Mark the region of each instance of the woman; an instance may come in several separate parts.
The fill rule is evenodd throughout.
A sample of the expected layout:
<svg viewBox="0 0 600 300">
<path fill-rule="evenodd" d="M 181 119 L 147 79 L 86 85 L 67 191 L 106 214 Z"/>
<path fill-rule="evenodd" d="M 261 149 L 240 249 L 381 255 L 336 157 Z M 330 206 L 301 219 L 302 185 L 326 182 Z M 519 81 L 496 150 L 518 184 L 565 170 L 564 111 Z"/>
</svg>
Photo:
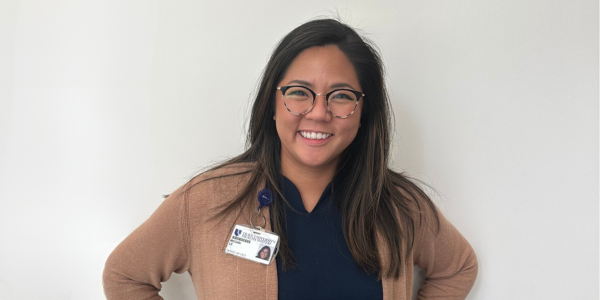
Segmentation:
<svg viewBox="0 0 600 300">
<path fill-rule="evenodd" d="M 270 253 L 271 251 L 269 247 L 267 246 L 265 246 L 261 248 L 256 257 L 261 259 L 266 260 L 268 261 L 270 257 Z"/>
<path fill-rule="evenodd" d="M 381 61 L 375 50 L 352 29 L 334 20 L 314 20 L 299 26 L 281 41 L 268 62 L 253 106 L 248 136 L 249 146 L 244 153 L 196 177 L 168 197 L 152 216 L 116 248 L 107 261 L 104 276 L 105 293 L 108 299 L 157 299 L 161 284 L 174 272 L 190 272 L 198 297 L 206 299 L 411 299 L 413 265 L 425 270 L 426 281 L 419 291 L 420 299 L 464 299 L 473 285 L 477 271 L 476 257 L 470 245 L 441 214 L 429 198 L 406 177 L 388 168 L 390 141 L 390 108 L 386 92 Z M 263 187 L 274 191 L 274 202 L 267 208 L 263 208 L 267 228 L 280 236 L 280 246 L 275 264 L 263 265 L 223 253 L 234 224 L 248 224 L 257 207 L 256 195 Z"/>
</svg>

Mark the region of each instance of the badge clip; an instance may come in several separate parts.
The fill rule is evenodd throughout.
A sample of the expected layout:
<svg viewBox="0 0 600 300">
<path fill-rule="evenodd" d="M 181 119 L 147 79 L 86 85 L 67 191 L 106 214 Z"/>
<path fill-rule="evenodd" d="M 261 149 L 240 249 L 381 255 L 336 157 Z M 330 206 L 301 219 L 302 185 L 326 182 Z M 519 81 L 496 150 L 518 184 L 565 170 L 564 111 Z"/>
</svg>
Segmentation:
<svg viewBox="0 0 600 300">
<path fill-rule="evenodd" d="M 258 199 L 259 205 L 256 213 L 251 216 L 250 219 L 250 225 L 254 228 L 263 231 L 266 226 L 266 220 L 264 216 L 262 215 L 261 210 L 262 207 L 271 205 L 273 201 L 273 196 L 272 192 L 268 189 L 263 189 L 259 191 L 258 195 Z M 256 226 L 253 224 L 253 220 L 256 215 L 260 216 L 262 218 L 263 224 L 262 226 Z"/>
<path fill-rule="evenodd" d="M 258 194 L 259 205 L 257 210 L 250 218 L 250 227 L 242 225 L 235 225 L 234 229 L 230 236 L 228 243 L 225 249 L 225 253 L 266 265 L 270 264 L 278 253 L 279 247 L 279 236 L 265 229 L 267 223 L 265 218 L 261 212 L 261 207 L 268 206 L 273 203 L 273 195 L 271 191 L 267 189 L 263 189 Z M 253 220 L 257 215 L 262 219 L 262 226 L 258 226 L 254 225 Z"/>
</svg>

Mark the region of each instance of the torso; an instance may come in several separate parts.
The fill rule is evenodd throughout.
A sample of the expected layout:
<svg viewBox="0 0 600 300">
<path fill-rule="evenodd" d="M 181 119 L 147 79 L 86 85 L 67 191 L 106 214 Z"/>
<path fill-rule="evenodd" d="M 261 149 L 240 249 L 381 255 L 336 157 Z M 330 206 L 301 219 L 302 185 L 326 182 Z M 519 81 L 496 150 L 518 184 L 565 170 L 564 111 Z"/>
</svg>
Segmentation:
<svg viewBox="0 0 600 300">
<path fill-rule="evenodd" d="M 346 243 L 342 230 L 341 215 L 331 199 L 329 185 L 309 213 L 298 190 L 292 182 L 284 177 L 283 182 L 283 190 L 286 198 L 292 206 L 286 208 L 286 222 L 288 242 L 297 264 L 296 269 L 284 271 L 281 266 L 281 259 L 277 258 L 278 284 L 278 299 L 286 300 L 309 299 L 383 299 L 382 282 L 377 280 L 377 274 L 366 274 L 354 261 Z"/>
</svg>

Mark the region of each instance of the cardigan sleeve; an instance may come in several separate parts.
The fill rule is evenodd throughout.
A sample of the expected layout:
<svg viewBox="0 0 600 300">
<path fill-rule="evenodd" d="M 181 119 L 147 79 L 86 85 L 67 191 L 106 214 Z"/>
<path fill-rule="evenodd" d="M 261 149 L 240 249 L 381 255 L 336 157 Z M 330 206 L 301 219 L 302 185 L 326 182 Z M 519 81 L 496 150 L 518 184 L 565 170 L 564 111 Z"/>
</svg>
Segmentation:
<svg viewBox="0 0 600 300">
<path fill-rule="evenodd" d="M 161 282 L 167 281 L 173 272 L 182 273 L 189 269 L 190 261 L 187 251 L 187 204 L 179 189 L 168 197 L 151 216 L 148 220 L 136 229 L 123 241 L 113 251 L 106 262 L 103 277 L 103 284 L 105 296 L 108 300 L 129 299 L 163 299 L 158 294 L 161 288 Z"/>
<path fill-rule="evenodd" d="M 436 299 L 453 300 L 461 300 L 466 298 L 476 279 L 478 268 L 477 258 L 471 246 L 452 224 L 444 217 L 437 207 L 435 207 L 439 217 L 439 231 L 433 214 L 426 214 L 420 227 L 417 227 L 417 232 L 414 256 L 414 263 L 425 272 L 425 281 L 419 290 L 417 299 L 422 300 Z"/>
</svg>

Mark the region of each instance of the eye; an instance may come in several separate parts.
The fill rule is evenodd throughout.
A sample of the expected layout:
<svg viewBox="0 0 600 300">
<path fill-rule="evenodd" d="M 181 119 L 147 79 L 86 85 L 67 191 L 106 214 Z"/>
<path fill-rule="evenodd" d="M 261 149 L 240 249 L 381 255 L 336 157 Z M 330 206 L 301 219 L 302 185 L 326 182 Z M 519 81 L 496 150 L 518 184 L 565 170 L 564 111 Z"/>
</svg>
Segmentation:
<svg viewBox="0 0 600 300">
<path fill-rule="evenodd" d="M 307 95 L 304 91 L 300 90 L 292 90 L 287 93 L 285 93 L 289 96 L 307 96 Z"/>
<path fill-rule="evenodd" d="M 352 92 L 344 90 L 339 90 L 337 91 L 336 91 L 330 96 L 330 100 L 344 100 L 355 101 L 356 99 L 356 97 Z"/>
<path fill-rule="evenodd" d="M 351 100 L 353 99 L 348 95 L 341 93 L 337 94 L 336 95 L 335 93 L 334 98 L 342 99 L 346 99 Z"/>
</svg>

